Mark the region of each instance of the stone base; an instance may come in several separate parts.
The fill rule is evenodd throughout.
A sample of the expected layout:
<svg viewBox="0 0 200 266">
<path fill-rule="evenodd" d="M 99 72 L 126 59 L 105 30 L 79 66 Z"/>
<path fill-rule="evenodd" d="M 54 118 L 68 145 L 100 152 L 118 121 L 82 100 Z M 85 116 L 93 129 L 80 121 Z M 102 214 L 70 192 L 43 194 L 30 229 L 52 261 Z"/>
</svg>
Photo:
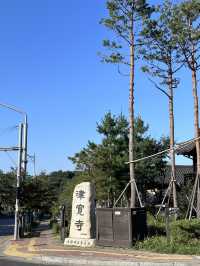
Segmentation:
<svg viewBox="0 0 200 266">
<path fill-rule="evenodd" d="M 72 238 L 66 238 L 64 242 L 64 245 L 71 246 L 87 247 L 91 247 L 96 245 L 95 244 L 96 240 L 94 239 L 88 239 Z"/>
</svg>

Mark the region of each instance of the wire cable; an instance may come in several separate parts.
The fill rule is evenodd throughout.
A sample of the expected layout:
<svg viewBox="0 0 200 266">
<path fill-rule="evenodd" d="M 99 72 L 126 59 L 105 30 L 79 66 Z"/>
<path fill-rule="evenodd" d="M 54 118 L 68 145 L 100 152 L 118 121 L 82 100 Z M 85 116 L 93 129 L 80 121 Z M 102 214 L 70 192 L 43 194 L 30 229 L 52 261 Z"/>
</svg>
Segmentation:
<svg viewBox="0 0 200 266">
<path fill-rule="evenodd" d="M 7 133 L 10 133 L 17 129 L 19 127 L 17 125 L 10 127 L 6 128 L 2 129 L 4 128 L 0 129 L 0 136 L 2 136 Z"/>
<path fill-rule="evenodd" d="M 15 161 L 9 153 L 8 151 L 4 151 L 5 153 L 8 157 L 12 163 L 15 167 L 18 167 L 16 162 Z"/>
</svg>

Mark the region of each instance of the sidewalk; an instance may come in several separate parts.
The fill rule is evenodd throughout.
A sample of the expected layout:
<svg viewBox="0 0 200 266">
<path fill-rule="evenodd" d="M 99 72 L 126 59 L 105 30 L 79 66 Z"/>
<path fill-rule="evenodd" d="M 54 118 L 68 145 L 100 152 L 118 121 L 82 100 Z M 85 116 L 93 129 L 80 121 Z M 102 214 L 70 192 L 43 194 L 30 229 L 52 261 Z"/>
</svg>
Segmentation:
<svg viewBox="0 0 200 266">
<path fill-rule="evenodd" d="M 37 263 L 41 263 L 57 265 L 71 265 L 110 266 L 147 266 L 158 265 L 169 266 L 174 265 L 179 266 L 200 265 L 200 257 L 183 255 L 169 255 L 146 252 L 131 250 L 133 249 L 107 248 L 96 247 L 94 248 L 84 248 L 66 247 L 58 240 L 55 237 L 49 229 L 47 223 L 42 223 L 36 232 L 36 236 L 32 238 L 28 238 L 18 241 L 10 241 L 4 251 L 5 256 L 15 257 Z"/>
</svg>

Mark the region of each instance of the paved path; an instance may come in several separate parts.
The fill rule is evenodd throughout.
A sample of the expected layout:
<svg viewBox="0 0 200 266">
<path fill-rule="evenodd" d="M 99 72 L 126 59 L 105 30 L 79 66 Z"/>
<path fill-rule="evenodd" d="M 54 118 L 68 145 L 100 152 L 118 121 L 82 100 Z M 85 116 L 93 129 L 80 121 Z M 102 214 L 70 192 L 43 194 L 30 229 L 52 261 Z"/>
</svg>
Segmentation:
<svg viewBox="0 0 200 266">
<path fill-rule="evenodd" d="M 41 263 L 55 265 L 68 265 L 106 266 L 150 266 L 155 265 L 170 266 L 174 265 L 179 266 L 200 265 L 200 258 L 196 256 L 176 255 L 169 255 L 138 251 L 131 249 L 125 249 L 103 248 L 98 247 L 94 248 L 83 248 L 65 247 L 52 233 L 49 229 L 47 223 L 42 223 L 42 224 L 35 233 L 35 237 L 31 238 L 27 238 L 19 241 L 11 241 L 3 253 L 8 257 L 25 259 L 29 262 L 37 262 L 37 266 Z"/>
<path fill-rule="evenodd" d="M 14 217 L 10 217 L 0 216 L 0 256 L 2 256 L 3 252 L 3 251 L 9 242 L 13 237 L 14 227 Z M 0 265 L 1 266 L 1 263 Z"/>
</svg>

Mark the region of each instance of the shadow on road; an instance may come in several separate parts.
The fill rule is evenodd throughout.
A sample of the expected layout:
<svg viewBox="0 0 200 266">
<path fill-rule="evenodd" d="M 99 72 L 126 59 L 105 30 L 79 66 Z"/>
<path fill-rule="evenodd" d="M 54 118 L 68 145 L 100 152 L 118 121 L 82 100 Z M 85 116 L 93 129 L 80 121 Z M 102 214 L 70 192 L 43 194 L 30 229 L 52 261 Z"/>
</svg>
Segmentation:
<svg viewBox="0 0 200 266">
<path fill-rule="evenodd" d="M 13 261 L 15 260 L 1 259 L 0 257 L 0 266 L 35 266 L 33 265 L 41 266 L 43 265 L 44 266 L 44 264 L 37 264 L 29 262 Z"/>
</svg>

